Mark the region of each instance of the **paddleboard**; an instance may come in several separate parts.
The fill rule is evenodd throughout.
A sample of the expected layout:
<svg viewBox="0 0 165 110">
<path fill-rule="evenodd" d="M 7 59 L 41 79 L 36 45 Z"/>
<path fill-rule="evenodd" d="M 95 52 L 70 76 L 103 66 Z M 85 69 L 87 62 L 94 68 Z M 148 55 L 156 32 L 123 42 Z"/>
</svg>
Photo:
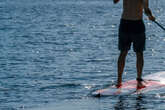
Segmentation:
<svg viewBox="0 0 165 110">
<path fill-rule="evenodd" d="M 122 87 L 120 88 L 116 88 L 115 86 L 111 86 L 107 88 L 103 89 L 97 90 L 93 92 L 92 93 L 93 96 L 100 96 L 115 95 L 122 95 L 137 94 L 150 91 L 155 90 L 157 90 L 161 88 L 165 88 L 165 71 L 161 72 L 159 72 L 145 76 L 143 79 L 144 79 L 144 82 L 143 82 L 146 87 L 141 89 L 138 89 L 137 91 L 137 82 L 134 78 L 134 80 L 130 80 L 122 83 Z"/>
</svg>

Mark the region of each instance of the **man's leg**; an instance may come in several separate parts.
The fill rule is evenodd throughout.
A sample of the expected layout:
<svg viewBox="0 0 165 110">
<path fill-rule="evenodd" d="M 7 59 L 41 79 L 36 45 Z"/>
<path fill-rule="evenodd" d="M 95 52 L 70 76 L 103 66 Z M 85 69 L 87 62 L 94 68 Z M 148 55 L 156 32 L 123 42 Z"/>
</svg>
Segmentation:
<svg viewBox="0 0 165 110">
<path fill-rule="evenodd" d="M 137 75 L 137 88 L 141 88 L 145 87 L 142 83 L 142 75 L 143 67 L 144 63 L 143 52 L 136 52 L 137 61 L 136 61 Z"/>
<path fill-rule="evenodd" d="M 125 62 L 125 61 L 128 51 L 121 51 L 118 59 L 118 74 L 117 85 L 115 86 L 120 87 L 122 83 L 122 74 L 124 70 Z"/>
</svg>

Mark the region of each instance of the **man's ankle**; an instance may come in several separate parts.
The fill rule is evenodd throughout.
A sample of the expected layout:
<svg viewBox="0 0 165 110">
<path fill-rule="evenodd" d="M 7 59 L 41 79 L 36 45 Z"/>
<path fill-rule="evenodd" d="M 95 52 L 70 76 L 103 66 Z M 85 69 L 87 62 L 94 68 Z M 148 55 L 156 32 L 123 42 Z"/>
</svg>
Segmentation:
<svg viewBox="0 0 165 110">
<path fill-rule="evenodd" d="M 116 88 L 121 88 L 122 87 L 122 83 L 118 83 L 116 86 Z"/>
</svg>

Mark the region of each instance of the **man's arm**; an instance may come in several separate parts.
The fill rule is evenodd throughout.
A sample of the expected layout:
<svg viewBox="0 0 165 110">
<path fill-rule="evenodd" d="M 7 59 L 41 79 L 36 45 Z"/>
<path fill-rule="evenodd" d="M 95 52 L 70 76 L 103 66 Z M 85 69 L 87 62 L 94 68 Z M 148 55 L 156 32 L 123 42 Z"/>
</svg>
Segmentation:
<svg viewBox="0 0 165 110">
<path fill-rule="evenodd" d="M 113 1 L 115 4 L 119 2 L 121 0 L 113 0 Z"/>
<path fill-rule="evenodd" d="M 149 1 L 147 0 L 143 0 L 144 10 L 145 14 L 148 16 L 149 20 L 155 21 L 155 17 L 153 16 L 151 11 L 149 7 Z"/>
</svg>

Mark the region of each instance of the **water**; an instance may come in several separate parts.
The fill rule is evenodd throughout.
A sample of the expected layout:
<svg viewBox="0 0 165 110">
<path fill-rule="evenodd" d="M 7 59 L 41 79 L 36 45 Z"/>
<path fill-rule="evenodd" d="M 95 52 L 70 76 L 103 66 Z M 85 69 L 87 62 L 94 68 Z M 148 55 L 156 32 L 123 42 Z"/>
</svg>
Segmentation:
<svg viewBox="0 0 165 110">
<path fill-rule="evenodd" d="M 132 96 L 110 97 L 106 97 L 98 99 L 90 96 L 90 93 L 94 90 L 105 86 L 114 84 L 116 79 L 116 63 L 119 52 L 117 48 L 117 30 L 120 18 L 122 2 L 115 6 L 110 0 L 94 0 L 90 1 L 86 0 L 7 0 L 1 0 L 0 3 L 0 54 L 0 110 L 71 110 L 106 110 L 113 109 L 118 110 L 133 109 L 141 110 L 150 109 L 162 110 L 164 109 L 165 95 L 165 91 L 160 91 L 149 94 L 145 94 Z M 147 30 L 147 39 L 146 50 L 144 53 L 145 60 L 144 75 L 165 70 L 165 54 L 164 50 L 165 38 L 165 32 L 155 24 L 147 20 L 145 15 L 144 17 Z M 135 55 L 131 49 L 128 56 L 123 80 L 128 80 L 136 77 L 136 60 Z M 158 1 L 153 1 L 150 4 L 154 14 L 157 18 L 158 22 L 165 26 L 164 13 L 165 0 L 160 0 Z"/>
</svg>

